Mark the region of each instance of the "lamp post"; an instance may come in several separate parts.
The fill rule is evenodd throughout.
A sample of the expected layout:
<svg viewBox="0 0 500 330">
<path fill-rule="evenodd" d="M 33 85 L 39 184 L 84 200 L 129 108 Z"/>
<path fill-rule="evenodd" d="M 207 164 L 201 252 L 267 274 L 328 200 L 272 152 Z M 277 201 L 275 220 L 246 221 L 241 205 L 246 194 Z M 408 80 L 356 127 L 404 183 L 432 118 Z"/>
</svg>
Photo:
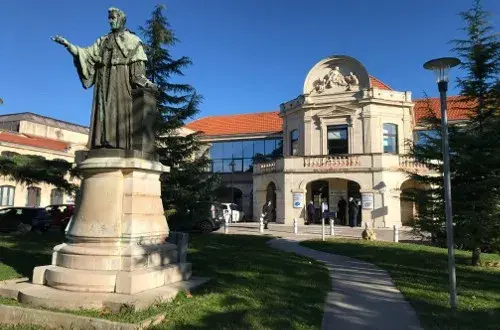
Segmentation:
<svg viewBox="0 0 500 330">
<path fill-rule="evenodd" d="M 232 159 L 229 165 L 231 169 L 231 203 L 234 203 L 234 190 L 233 177 L 235 164 L 234 159 Z M 231 215 L 231 222 L 233 222 L 233 211 L 234 210 L 230 209 Z"/>
<path fill-rule="evenodd" d="M 456 311 L 457 305 L 456 278 L 454 250 L 453 227 L 451 196 L 450 163 L 449 156 L 448 126 L 447 115 L 446 93 L 448 88 L 449 70 L 461 63 L 459 59 L 450 57 L 447 57 L 430 60 L 423 65 L 424 69 L 435 71 L 438 87 L 440 93 L 441 113 L 441 125 L 443 157 L 443 170 L 445 210 L 447 233 L 448 257 L 448 266 L 450 290 L 450 304 L 452 309 Z"/>
</svg>

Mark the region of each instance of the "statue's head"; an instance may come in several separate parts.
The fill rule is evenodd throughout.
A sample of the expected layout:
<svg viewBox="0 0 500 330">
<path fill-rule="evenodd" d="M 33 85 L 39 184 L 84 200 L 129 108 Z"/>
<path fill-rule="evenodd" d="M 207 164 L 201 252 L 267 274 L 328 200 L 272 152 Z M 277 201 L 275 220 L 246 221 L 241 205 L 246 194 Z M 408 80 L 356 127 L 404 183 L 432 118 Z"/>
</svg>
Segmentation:
<svg viewBox="0 0 500 330">
<path fill-rule="evenodd" d="M 108 9 L 108 15 L 109 23 L 111 27 L 112 30 L 115 31 L 122 29 L 125 27 L 126 19 L 126 14 L 121 10 L 117 8 L 112 7 Z"/>
</svg>

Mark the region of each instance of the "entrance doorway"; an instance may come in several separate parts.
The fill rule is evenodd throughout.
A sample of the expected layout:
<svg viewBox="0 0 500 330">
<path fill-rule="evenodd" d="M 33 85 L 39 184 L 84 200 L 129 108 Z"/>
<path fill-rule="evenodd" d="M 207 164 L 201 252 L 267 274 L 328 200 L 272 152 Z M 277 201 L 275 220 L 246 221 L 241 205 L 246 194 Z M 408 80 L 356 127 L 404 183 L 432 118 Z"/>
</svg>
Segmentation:
<svg viewBox="0 0 500 330">
<path fill-rule="evenodd" d="M 352 181 L 348 181 L 348 204 L 351 197 L 352 197 L 354 202 L 358 205 L 357 223 L 357 227 L 361 227 L 362 219 L 361 204 L 361 200 L 360 185 L 356 182 Z M 349 214 L 349 225 L 351 225 L 353 219 L 351 214 Z"/>
<path fill-rule="evenodd" d="M 314 206 L 315 208 L 315 212 L 314 219 L 309 219 L 309 223 L 321 223 L 321 202 L 325 201 L 329 202 L 329 182 L 326 180 L 318 180 L 311 182 L 308 186 L 308 192 L 310 192 L 309 197 L 309 201 L 313 201 Z"/>
<path fill-rule="evenodd" d="M 322 214 L 321 209 L 321 204 L 324 200 L 328 203 L 328 208 L 330 212 L 337 212 L 336 224 L 341 225 L 349 225 L 353 222 L 353 218 L 352 214 L 349 214 L 349 209 L 354 209 L 353 207 L 349 208 L 349 199 L 352 197 L 357 209 L 357 226 L 361 226 L 362 219 L 360 186 L 357 182 L 340 178 L 327 178 L 319 180 L 313 181 L 307 184 L 307 205 L 311 201 L 313 202 L 315 209 L 314 219 L 308 219 L 313 223 L 321 223 L 321 218 Z M 341 202 L 343 199 L 345 203 Z"/>
</svg>

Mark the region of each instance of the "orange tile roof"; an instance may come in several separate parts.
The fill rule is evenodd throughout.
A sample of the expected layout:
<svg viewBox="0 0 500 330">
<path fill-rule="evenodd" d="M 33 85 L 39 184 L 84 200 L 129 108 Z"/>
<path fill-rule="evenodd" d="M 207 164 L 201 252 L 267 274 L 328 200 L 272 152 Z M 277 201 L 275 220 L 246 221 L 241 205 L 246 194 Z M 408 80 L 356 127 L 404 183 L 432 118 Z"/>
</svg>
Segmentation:
<svg viewBox="0 0 500 330">
<path fill-rule="evenodd" d="M 280 111 L 274 111 L 270 112 L 265 112 L 245 114 L 226 115 L 205 117 L 187 124 L 185 127 L 192 130 L 201 132 L 206 136 L 229 135 L 252 134 L 268 134 L 277 133 L 282 131 L 282 120 L 278 115 Z"/>
<path fill-rule="evenodd" d="M 471 112 L 471 110 L 474 106 L 474 102 L 466 99 L 465 97 L 459 96 L 448 96 L 447 99 L 447 112 L 448 120 L 463 120 L 468 119 L 468 116 Z M 438 118 L 441 118 L 440 105 L 440 98 L 429 98 L 429 102 L 425 99 L 420 99 L 414 100 L 415 106 L 414 105 L 415 121 L 418 123 L 423 119 L 429 115 L 429 105 L 432 113 L 436 114 Z"/>
<path fill-rule="evenodd" d="M 0 131 L 0 142 L 4 142 L 34 147 L 52 150 L 57 151 L 64 151 L 69 147 L 68 143 L 56 140 L 40 137 L 29 134 L 18 134 L 4 131 Z"/>
<path fill-rule="evenodd" d="M 392 88 L 383 82 L 372 76 L 369 76 L 370 82 L 371 87 L 375 87 L 380 89 L 391 90 L 392 90 Z"/>
<path fill-rule="evenodd" d="M 201 132 L 206 136 L 253 134 L 262 134 L 277 133 L 282 131 L 282 119 L 278 116 L 279 111 L 216 116 L 211 116 L 199 119 L 187 124 L 185 127 L 192 130 Z M 463 120 L 468 119 L 468 115 L 474 104 L 463 97 L 459 96 L 450 96 L 447 98 L 448 120 Z M 416 99 L 414 108 L 415 118 L 417 124 L 428 115 L 428 108 L 426 99 Z M 372 87 L 388 90 L 392 90 L 391 87 L 374 77 L 370 75 L 370 83 Z M 439 98 L 430 98 L 429 101 L 433 112 L 440 118 L 440 102 Z"/>
</svg>

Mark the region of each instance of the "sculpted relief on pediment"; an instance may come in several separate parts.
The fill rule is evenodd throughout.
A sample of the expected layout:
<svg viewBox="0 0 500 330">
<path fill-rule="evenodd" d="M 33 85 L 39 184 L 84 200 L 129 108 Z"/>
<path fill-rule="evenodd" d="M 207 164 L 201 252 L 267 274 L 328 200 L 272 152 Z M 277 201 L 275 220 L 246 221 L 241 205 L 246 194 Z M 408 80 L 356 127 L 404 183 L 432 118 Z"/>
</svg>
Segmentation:
<svg viewBox="0 0 500 330">
<path fill-rule="evenodd" d="M 316 64 L 310 71 L 304 83 L 304 94 L 313 95 L 317 95 L 341 93 L 352 91 L 356 92 L 364 88 L 369 87 L 369 78 L 368 73 L 362 64 L 353 58 L 348 56 L 339 55 L 326 58 Z"/>
<path fill-rule="evenodd" d="M 353 72 L 349 72 L 349 74 L 345 75 L 342 74 L 338 66 L 336 66 L 328 72 L 323 78 L 318 79 L 313 82 L 313 90 L 310 92 L 323 93 L 326 89 L 331 89 L 343 91 L 359 90 L 359 79 Z"/>
</svg>

